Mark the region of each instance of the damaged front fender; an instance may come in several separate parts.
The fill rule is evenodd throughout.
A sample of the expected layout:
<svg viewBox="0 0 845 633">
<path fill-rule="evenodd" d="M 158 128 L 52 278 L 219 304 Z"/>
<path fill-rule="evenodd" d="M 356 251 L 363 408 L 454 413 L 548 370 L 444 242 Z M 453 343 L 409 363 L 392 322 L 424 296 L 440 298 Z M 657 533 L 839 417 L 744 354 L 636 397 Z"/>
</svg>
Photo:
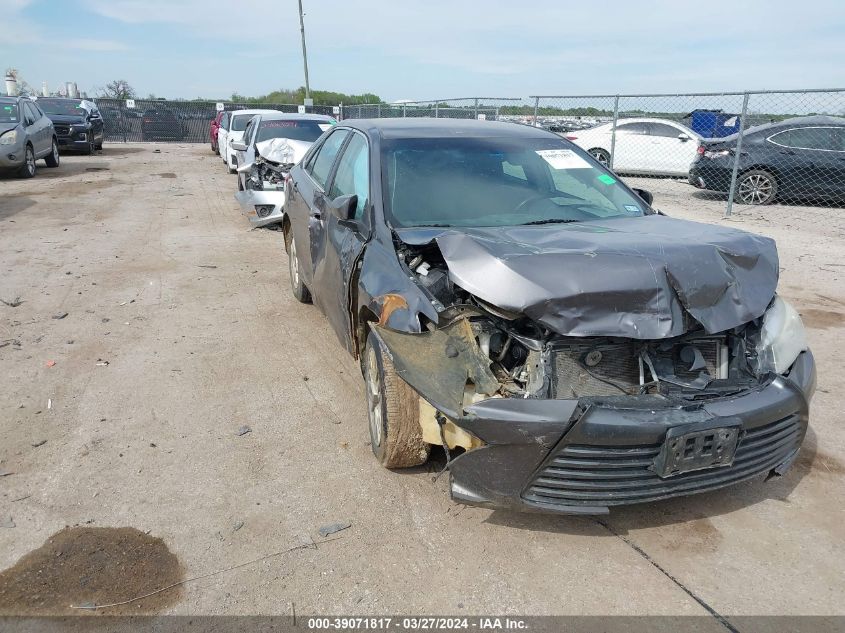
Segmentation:
<svg viewBox="0 0 845 633">
<path fill-rule="evenodd" d="M 443 328 L 421 333 L 406 333 L 394 331 L 378 325 L 373 325 L 373 332 L 391 358 L 399 376 L 440 411 L 453 420 L 461 417 L 467 386 L 471 385 L 473 392 L 492 397 L 501 388 L 490 368 L 490 359 L 484 356 L 477 344 L 471 327 L 467 319 L 461 319 Z"/>
</svg>

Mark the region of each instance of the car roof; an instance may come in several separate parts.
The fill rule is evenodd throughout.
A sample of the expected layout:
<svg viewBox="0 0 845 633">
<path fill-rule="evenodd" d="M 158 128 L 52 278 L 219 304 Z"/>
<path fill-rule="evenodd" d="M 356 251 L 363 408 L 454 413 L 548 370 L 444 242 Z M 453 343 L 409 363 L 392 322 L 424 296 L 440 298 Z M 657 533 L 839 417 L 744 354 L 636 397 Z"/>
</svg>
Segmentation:
<svg viewBox="0 0 845 633">
<path fill-rule="evenodd" d="M 264 109 L 244 109 L 242 110 L 232 110 L 228 111 L 232 116 L 239 115 L 251 115 L 271 113 L 278 112 L 274 110 Z"/>
<path fill-rule="evenodd" d="M 785 127 L 800 127 L 824 125 L 825 126 L 833 125 L 838 126 L 845 126 L 845 118 L 825 115 L 810 115 L 812 116 L 795 117 L 762 125 L 749 128 L 749 132 L 753 131 L 756 132 L 771 129 Z"/>
<path fill-rule="evenodd" d="M 558 135 L 543 129 L 515 123 L 492 121 L 482 121 L 470 119 L 428 118 L 382 118 L 378 119 L 358 119 L 343 121 L 342 124 L 387 139 L 420 138 L 437 138 L 459 136 L 471 138 L 549 138 L 561 139 Z"/>
<path fill-rule="evenodd" d="M 33 101 L 29 97 L 21 95 L 17 95 L 13 96 L 9 95 L 0 95 L 0 101 L 8 103 L 11 102 L 16 102 L 24 100 Z"/>
<path fill-rule="evenodd" d="M 325 115 L 311 114 L 287 113 L 276 111 L 269 113 L 261 113 L 262 120 L 309 120 L 323 122 L 328 122 L 334 119 L 333 117 Z"/>
</svg>

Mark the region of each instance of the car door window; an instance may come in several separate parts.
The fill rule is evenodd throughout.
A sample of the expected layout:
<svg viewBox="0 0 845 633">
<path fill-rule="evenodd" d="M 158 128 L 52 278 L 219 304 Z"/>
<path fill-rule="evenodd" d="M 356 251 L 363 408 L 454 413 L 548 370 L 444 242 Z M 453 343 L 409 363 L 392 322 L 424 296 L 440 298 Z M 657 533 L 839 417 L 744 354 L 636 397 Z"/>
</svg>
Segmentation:
<svg viewBox="0 0 845 633">
<path fill-rule="evenodd" d="M 26 125 L 32 125 L 41 117 L 33 109 L 30 103 L 24 101 L 23 105 L 25 114 L 25 121 Z"/>
<path fill-rule="evenodd" d="M 649 132 L 651 136 L 671 138 L 677 139 L 681 132 L 680 130 L 670 125 L 662 123 L 649 123 Z"/>
<path fill-rule="evenodd" d="M 330 173 L 334 161 L 350 130 L 342 129 L 333 132 L 325 141 L 317 152 L 309 167 L 309 172 L 313 179 L 324 189 Z"/>
<path fill-rule="evenodd" d="M 228 125 L 229 117 L 228 113 L 224 113 L 220 121 L 220 128 L 224 130 L 228 130 Z"/>
<path fill-rule="evenodd" d="M 254 127 L 254 120 L 251 120 L 247 125 L 244 132 L 244 141 L 243 139 L 244 144 L 248 146 L 250 143 L 252 131 Z"/>
<path fill-rule="evenodd" d="M 616 130 L 617 134 L 638 135 L 647 135 L 648 133 L 647 124 L 643 123 L 623 123 L 621 124 L 617 124 Z"/>
<path fill-rule="evenodd" d="M 797 149 L 824 150 L 833 151 L 838 149 L 839 141 L 836 134 L 836 128 L 826 128 L 809 127 L 805 128 L 797 128 L 778 133 L 768 139 L 775 144 L 790 148 Z"/>
<path fill-rule="evenodd" d="M 329 194 L 330 199 L 346 195 L 354 195 L 358 197 L 355 215 L 355 220 L 361 220 L 369 198 L 369 153 L 366 139 L 360 134 L 354 133 L 339 160 L 336 172 Z"/>
</svg>

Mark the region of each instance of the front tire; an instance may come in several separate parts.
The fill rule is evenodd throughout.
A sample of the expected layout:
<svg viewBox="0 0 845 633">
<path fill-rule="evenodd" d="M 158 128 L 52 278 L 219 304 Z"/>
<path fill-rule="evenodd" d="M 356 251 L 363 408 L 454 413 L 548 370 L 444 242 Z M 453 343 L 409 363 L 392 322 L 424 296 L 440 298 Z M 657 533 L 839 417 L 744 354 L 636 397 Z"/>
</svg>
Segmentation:
<svg viewBox="0 0 845 633">
<path fill-rule="evenodd" d="M 610 167 L 610 154 L 605 150 L 601 148 L 593 148 L 587 151 L 592 156 L 603 166 L 609 169 Z"/>
<path fill-rule="evenodd" d="M 366 390 L 371 448 L 377 460 L 386 468 L 405 468 L 419 465 L 427 462 L 431 446 L 422 440 L 422 430 L 419 423 L 419 395 L 399 377 L 389 356 L 383 353 L 380 342 L 374 334 L 370 331 L 365 348 L 364 377 Z"/>
<path fill-rule="evenodd" d="M 776 179 L 774 175 L 764 170 L 752 170 L 743 174 L 738 178 L 734 198 L 735 202 L 742 204 L 753 205 L 763 205 L 771 203 L 775 198 L 777 194 L 778 188 Z"/>
<path fill-rule="evenodd" d="M 297 300 L 302 303 L 310 303 L 312 299 L 310 291 L 304 283 L 301 275 L 299 263 L 296 251 L 296 245 L 293 236 L 293 230 L 291 226 L 285 233 L 285 242 L 289 260 L 289 270 L 290 282 L 292 293 Z"/>
<path fill-rule="evenodd" d="M 60 162 L 60 158 L 58 146 L 55 139 L 52 139 L 52 145 L 51 152 L 45 158 L 45 163 L 48 168 L 55 168 L 59 167 Z"/>
<path fill-rule="evenodd" d="M 27 145 L 25 151 L 25 161 L 18 173 L 21 178 L 31 178 L 35 176 L 36 172 L 36 166 L 34 150 L 31 145 Z"/>
</svg>

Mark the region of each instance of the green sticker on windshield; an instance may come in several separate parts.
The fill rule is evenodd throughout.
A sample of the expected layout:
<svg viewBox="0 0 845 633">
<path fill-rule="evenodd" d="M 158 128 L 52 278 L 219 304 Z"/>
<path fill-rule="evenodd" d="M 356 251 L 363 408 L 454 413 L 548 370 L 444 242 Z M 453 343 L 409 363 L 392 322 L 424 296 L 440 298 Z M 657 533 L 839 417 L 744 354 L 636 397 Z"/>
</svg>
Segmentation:
<svg viewBox="0 0 845 633">
<path fill-rule="evenodd" d="M 616 183 L 615 179 L 609 175 L 605 174 L 600 174 L 597 179 L 601 182 L 607 185 L 611 185 Z"/>
</svg>

